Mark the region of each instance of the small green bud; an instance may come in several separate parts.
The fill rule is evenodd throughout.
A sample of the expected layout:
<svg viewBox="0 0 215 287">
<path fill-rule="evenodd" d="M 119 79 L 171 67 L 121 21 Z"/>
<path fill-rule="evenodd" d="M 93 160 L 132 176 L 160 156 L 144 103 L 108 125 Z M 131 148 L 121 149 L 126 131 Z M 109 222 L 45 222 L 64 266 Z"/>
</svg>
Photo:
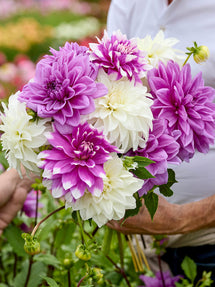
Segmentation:
<svg viewBox="0 0 215 287">
<path fill-rule="evenodd" d="M 68 268 L 72 267 L 73 263 L 73 260 L 69 258 L 64 258 L 63 263 L 63 265 L 67 268 Z"/>
<path fill-rule="evenodd" d="M 91 272 L 91 278 L 96 282 L 99 284 L 103 282 L 103 275 L 101 271 L 103 271 L 99 268 L 96 268 L 96 267 L 92 269 Z"/>
<path fill-rule="evenodd" d="M 27 114 L 31 116 L 32 117 L 31 121 L 33 121 L 33 122 L 37 120 L 38 117 L 36 112 L 28 108 L 27 110 Z"/>
<path fill-rule="evenodd" d="M 135 161 L 134 163 L 134 158 L 132 157 L 125 157 L 123 160 L 123 166 L 128 170 L 132 169 L 136 169 L 138 166 L 138 165 Z"/>
<path fill-rule="evenodd" d="M 25 252 L 31 255 L 34 255 L 40 253 L 40 244 L 37 240 L 37 239 L 32 236 L 31 235 L 27 233 L 23 233 L 22 236 L 23 239 L 25 240 L 24 247 Z"/>
<path fill-rule="evenodd" d="M 87 261 L 91 259 L 91 254 L 88 249 L 87 249 L 85 245 L 81 244 L 79 245 L 78 246 L 75 252 L 76 257 L 77 257 L 82 260 L 85 261 Z"/>
<path fill-rule="evenodd" d="M 204 62 L 208 59 L 210 54 L 209 51 L 208 47 L 203 45 L 199 46 L 196 50 L 196 52 L 194 52 L 193 57 L 196 63 L 198 64 Z"/>
</svg>

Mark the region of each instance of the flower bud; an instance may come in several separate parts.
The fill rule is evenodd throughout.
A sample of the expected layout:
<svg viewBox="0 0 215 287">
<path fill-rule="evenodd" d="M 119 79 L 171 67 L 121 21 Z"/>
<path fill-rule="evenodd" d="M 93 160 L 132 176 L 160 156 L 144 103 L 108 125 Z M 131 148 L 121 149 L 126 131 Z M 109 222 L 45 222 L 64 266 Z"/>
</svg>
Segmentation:
<svg viewBox="0 0 215 287">
<path fill-rule="evenodd" d="M 128 170 L 132 169 L 136 169 L 138 166 L 138 165 L 135 161 L 134 163 L 134 158 L 132 157 L 125 157 L 123 160 L 123 166 Z"/>
<path fill-rule="evenodd" d="M 103 271 L 99 268 L 95 268 L 97 267 L 93 268 L 91 272 L 92 272 L 91 276 L 93 280 L 99 284 L 103 282 L 103 275 L 101 271 Z"/>
<path fill-rule="evenodd" d="M 84 261 L 87 261 L 91 259 L 91 254 L 87 248 L 82 244 L 78 245 L 78 246 L 75 252 L 76 257 L 78 257 L 80 259 Z"/>
<path fill-rule="evenodd" d="M 200 46 L 196 49 L 196 51 L 193 56 L 194 59 L 197 64 L 204 62 L 209 58 L 209 50 L 207 46 L 202 45 Z"/>
<path fill-rule="evenodd" d="M 67 268 L 71 268 L 73 264 L 73 260 L 70 258 L 64 258 L 63 263 L 63 265 Z"/>
<path fill-rule="evenodd" d="M 23 233 L 22 236 L 23 239 L 25 240 L 24 247 L 25 252 L 31 255 L 34 255 L 40 253 L 40 244 L 37 240 L 37 239 L 32 236 L 31 235 L 27 233 Z"/>
</svg>

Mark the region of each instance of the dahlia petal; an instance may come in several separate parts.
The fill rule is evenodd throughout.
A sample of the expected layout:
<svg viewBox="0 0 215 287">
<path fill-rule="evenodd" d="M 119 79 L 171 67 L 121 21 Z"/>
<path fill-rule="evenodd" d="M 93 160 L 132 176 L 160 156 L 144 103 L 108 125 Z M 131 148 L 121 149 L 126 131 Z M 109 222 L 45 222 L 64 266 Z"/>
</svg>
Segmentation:
<svg viewBox="0 0 215 287">
<path fill-rule="evenodd" d="M 54 198 L 60 198 L 63 194 L 63 189 L 61 185 L 60 180 L 54 180 L 52 184 L 52 194 Z"/>
<path fill-rule="evenodd" d="M 56 162 L 53 167 L 53 175 L 58 174 L 64 174 L 66 172 L 70 172 L 73 168 L 70 163 L 68 159 L 68 158 L 65 160 L 56 161 Z"/>
<path fill-rule="evenodd" d="M 95 182 L 94 176 L 91 175 L 93 174 L 89 172 L 88 168 L 83 167 L 79 167 L 78 172 L 78 174 L 81 180 L 86 183 L 89 187 L 93 187 L 92 186 Z"/>
<path fill-rule="evenodd" d="M 73 171 L 72 173 L 67 173 L 62 175 L 62 179 L 63 187 L 66 191 L 67 190 L 76 185 L 79 179 L 78 174 Z"/>
</svg>

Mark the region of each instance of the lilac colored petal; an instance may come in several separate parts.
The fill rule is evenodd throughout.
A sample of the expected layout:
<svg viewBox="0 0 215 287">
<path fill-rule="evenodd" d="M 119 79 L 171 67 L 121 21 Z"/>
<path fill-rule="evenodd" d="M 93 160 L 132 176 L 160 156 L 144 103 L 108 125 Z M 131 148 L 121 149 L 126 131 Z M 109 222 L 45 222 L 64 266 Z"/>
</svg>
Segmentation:
<svg viewBox="0 0 215 287">
<path fill-rule="evenodd" d="M 67 133 L 72 132 L 68 125 L 77 126 L 80 122 L 80 116 L 92 112 L 95 108 L 93 99 L 97 97 L 101 97 L 107 94 L 107 88 L 102 84 L 96 82 L 98 68 L 90 59 L 88 50 L 78 45 L 66 43 L 65 46 L 60 48 L 59 51 L 52 49 L 50 51 L 53 55 L 46 55 L 37 65 L 34 80 L 26 84 L 23 89 L 22 93 L 20 93 L 19 100 L 26 103 L 28 107 L 37 112 L 38 116 L 42 118 L 53 118 L 57 128 L 61 132 L 63 131 Z M 65 128 L 61 127 L 65 125 L 67 126 Z"/>
<path fill-rule="evenodd" d="M 162 63 L 159 64 L 158 69 L 153 69 L 148 72 L 148 81 L 154 100 L 152 108 L 153 114 L 155 119 L 164 119 L 168 121 L 167 130 L 170 135 L 175 131 L 179 131 L 181 134 L 177 141 L 180 145 L 178 156 L 183 160 L 189 161 L 188 160 L 193 157 L 196 148 L 200 152 L 206 152 L 209 148 L 210 144 L 214 144 L 215 132 L 214 126 L 215 114 L 215 104 L 213 100 L 215 96 L 215 91 L 213 88 L 204 86 L 201 72 L 192 80 L 190 64 L 186 64 L 181 70 L 178 64 L 172 61 L 169 61 L 166 66 Z M 207 123 L 207 130 L 205 127 Z"/>
<path fill-rule="evenodd" d="M 180 132 L 175 131 L 175 135 L 174 133 L 169 134 L 169 132 L 167 124 L 167 120 L 161 119 L 157 119 L 153 121 L 153 130 L 149 134 L 149 138 L 144 149 L 138 149 L 137 151 L 128 153 L 130 156 L 135 155 L 142 156 L 150 159 L 155 162 L 151 164 L 145 168 L 156 178 L 151 178 L 144 181 L 143 187 L 138 191 L 140 196 L 141 196 L 150 190 L 155 185 L 159 185 L 167 183 L 168 179 L 167 164 L 173 162 L 178 165 L 181 161 L 179 157 L 178 157 L 180 145 L 177 141 L 180 134 Z"/>
<path fill-rule="evenodd" d="M 164 278 L 165 286 L 168 287 L 175 287 L 175 282 L 177 282 L 183 277 L 182 275 L 172 276 L 171 275 L 169 271 L 166 271 L 162 273 L 162 276 L 159 270 L 155 275 L 155 277 L 150 277 L 146 275 L 140 275 L 139 277 L 144 283 L 145 287 L 163 287 L 163 281 Z M 163 277 L 163 279 L 161 278 Z M 139 287 L 141 287 L 140 285 Z"/>
</svg>

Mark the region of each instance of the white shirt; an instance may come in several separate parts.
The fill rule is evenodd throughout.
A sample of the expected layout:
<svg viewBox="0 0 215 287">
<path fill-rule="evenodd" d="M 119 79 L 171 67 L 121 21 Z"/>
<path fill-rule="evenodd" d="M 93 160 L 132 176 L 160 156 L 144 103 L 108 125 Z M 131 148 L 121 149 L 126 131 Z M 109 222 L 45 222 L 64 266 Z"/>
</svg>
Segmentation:
<svg viewBox="0 0 215 287">
<path fill-rule="evenodd" d="M 198 45 L 205 45 L 209 47 L 210 53 L 210 57 L 208 61 L 202 65 L 198 65 L 192 59 L 188 60 L 192 67 L 193 76 L 202 70 L 206 85 L 215 86 L 215 0 L 174 0 L 168 7 L 167 0 L 112 0 L 109 11 L 107 25 L 107 29 L 109 34 L 116 30 L 120 29 L 122 33 L 127 34 L 127 38 L 138 37 L 143 38 L 148 34 L 154 37 L 161 28 L 164 32 L 166 37 L 174 37 L 181 41 L 174 47 L 186 51 L 186 47 L 192 47 L 195 40 Z M 189 163 L 183 163 L 175 168 L 176 176 L 178 183 L 174 184 L 172 188 L 175 194 L 167 200 L 178 204 L 199 200 L 208 196 L 215 194 L 215 146 L 207 155 L 196 153 Z"/>
</svg>

